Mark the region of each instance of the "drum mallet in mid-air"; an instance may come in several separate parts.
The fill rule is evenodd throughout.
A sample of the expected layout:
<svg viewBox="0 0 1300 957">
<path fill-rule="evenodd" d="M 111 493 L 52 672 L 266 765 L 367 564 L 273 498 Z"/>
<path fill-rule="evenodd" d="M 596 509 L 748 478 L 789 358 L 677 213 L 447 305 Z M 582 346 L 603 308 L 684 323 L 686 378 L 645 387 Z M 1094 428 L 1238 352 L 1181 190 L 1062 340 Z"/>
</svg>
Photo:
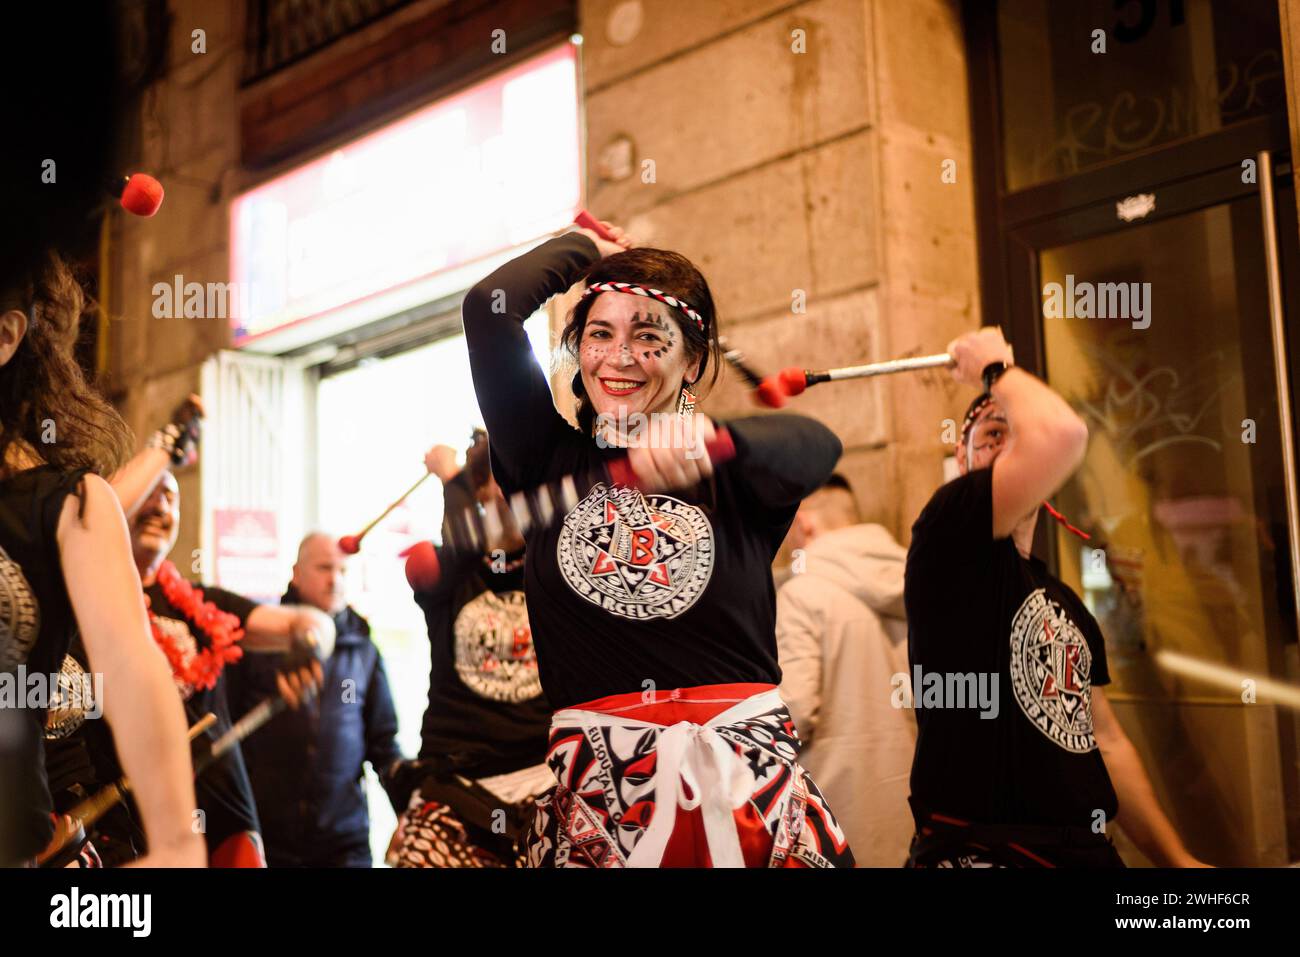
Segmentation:
<svg viewBox="0 0 1300 957">
<path fill-rule="evenodd" d="M 791 396 L 798 395 L 811 386 L 825 382 L 862 378 L 935 368 L 951 368 L 956 364 L 951 356 L 946 353 L 902 358 L 861 365 L 830 369 L 822 371 L 810 371 L 795 367 L 788 367 L 776 375 L 784 394 Z"/>
<path fill-rule="evenodd" d="M 338 541 L 338 546 L 344 553 L 349 555 L 358 553 L 363 539 L 374 527 L 386 517 L 419 487 L 432 473 L 426 472 L 395 501 L 391 504 L 375 519 L 366 526 L 359 534 L 343 536 Z"/>
<path fill-rule="evenodd" d="M 590 475 L 567 474 L 557 479 L 529 489 L 514 492 L 506 503 L 521 532 L 526 534 L 532 526 L 545 527 L 564 517 L 578 505 L 580 498 L 579 484 L 589 487 L 599 480 L 629 487 L 638 487 L 638 478 L 627 455 L 599 462 Z M 449 538 L 443 545 L 452 552 L 483 552 L 500 528 L 500 520 L 493 509 L 473 506 L 448 515 Z M 400 553 L 406 559 L 406 577 L 414 591 L 427 591 L 437 586 L 442 577 L 441 560 L 432 541 L 420 541 Z M 704 444 L 703 453 L 715 467 L 729 461 L 736 456 L 736 447 L 729 431 L 719 426 L 713 439 Z"/>
</svg>

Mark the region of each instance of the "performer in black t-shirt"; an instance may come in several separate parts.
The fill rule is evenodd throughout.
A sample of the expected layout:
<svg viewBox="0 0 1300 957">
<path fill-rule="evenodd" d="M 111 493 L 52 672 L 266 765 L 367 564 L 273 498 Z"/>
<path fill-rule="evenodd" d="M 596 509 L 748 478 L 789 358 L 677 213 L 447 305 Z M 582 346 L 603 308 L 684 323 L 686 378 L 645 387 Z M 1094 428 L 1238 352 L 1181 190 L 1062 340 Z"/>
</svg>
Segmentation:
<svg viewBox="0 0 1300 957">
<path fill-rule="evenodd" d="M 202 866 L 202 846 L 190 826 L 194 796 L 183 714 L 171 689 L 165 663 L 152 644 L 119 502 L 101 475 L 111 475 L 125 458 L 128 432 L 120 418 L 86 383 L 72 355 L 84 294 L 59 256 L 44 252 L 22 263 L 4 262 L 9 280 L 0 291 L 0 682 L 11 685 L 25 671 L 24 690 L 35 675 L 48 676 L 43 704 L 19 710 L 25 760 L 4 775 L 0 805 L 0 865 L 31 862 L 50 851 L 57 819 L 62 844 L 69 820 L 55 818 L 45 770 L 43 732 L 63 659 L 78 627 L 92 672 L 102 675 L 103 712 L 123 740 L 122 763 L 131 778 L 152 850 L 145 863 L 160 866 Z"/>
<path fill-rule="evenodd" d="M 194 588 L 167 559 L 179 531 L 179 489 L 170 469 L 196 461 L 203 406 L 196 395 L 179 405 L 170 424 L 159 430 L 133 458 L 113 476 L 112 486 L 126 512 L 139 580 L 143 584 L 152 638 L 171 667 L 173 685 L 180 693 L 190 725 L 211 712 L 217 720 L 201 739 L 200 750 L 232 727 L 227 692 L 224 665 L 248 652 L 283 653 L 297 646 L 301 659 L 326 655 L 333 642 L 333 624 L 313 609 L 261 606 L 221 588 Z M 204 834 L 211 866 L 264 866 L 255 802 L 239 746 L 203 770 L 195 785 L 197 804 L 188 814 L 188 827 Z M 56 804 L 66 808 L 90 791 L 115 781 L 122 773 L 118 760 L 120 742 L 101 721 L 85 720 L 76 708 L 66 708 L 47 724 L 47 753 L 58 757 L 63 789 L 55 794 Z M 101 818 L 93 833 L 95 845 L 108 866 L 127 863 L 144 851 L 145 839 L 133 816 L 133 801 Z M 305 665 L 286 658 L 285 671 L 276 678 L 279 691 L 293 707 L 306 686 L 320 684 L 320 662 Z M 85 649 L 74 639 L 63 669 L 74 672 L 86 667 Z M 89 763 L 88 775 L 79 765 Z"/>
<path fill-rule="evenodd" d="M 918 725 L 910 798 L 917 827 L 909 862 L 913 866 L 1124 866 L 1107 835 L 1116 821 L 1158 866 L 1197 866 L 1159 806 L 1139 758 L 1100 689 L 1109 682 L 1105 645 L 1096 621 L 1075 593 L 1029 553 L 1040 507 L 1078 468 L 1086 450 L 1087 427 L 1064 400 L 1038 379 L 1012 365 L 1011 351 L 997 329 L 987 328 L 955 340 L 948 348 L 960 384 L 985 387 L 966 415 L 956 458 L 961 475 L 937 491 L 913 526 L 905 580 L 913 702 Z"/>
<path fill-rule="evenodd" d="M 480 430 L 467 454 L 466 468 L 457 468 L 455 450 L 438 445 L 426 455 L 426 466 L 443 481 L 446 510 L 444 544 L 452 538 L 451 525 L 473 517 L 476 507 L 493 510 L 497 523 L 482 523 L 494 533 L 481 550 L 456 551 L 446 544 L 439 550 L 442 575 L 434 588 L 416 588 L 415 599 L 426 616 L 431 656 L 428 706 L 423 719 L 416 785 L 395 840 L 398 867 L 516 867 L 520 860 L 521 835 L 535 800 L 555 782 L 544 762 L 551 711 L 542 694 L 523 592 L 524 540 L 489 469 L 487 435 Z"/>
<path fill-rule="evenodd" d="M 463 315 L 476 393 L 490 436 L 493 474 L 507 497 L 549 482 L 530 504 L 543 520 L 553 506 L 562 520 L 533 522 L 526 531 L 525 593 L 542 685 L 553 714 L 548 761 L 558 785 L 541 800 L 527 844 L 531 866 L 846 866 L 853 861 L 842 831 L 797 759 L 798 739 L 779 693 L 771 563 L 803 497 L 829 477 L 842 448 L 827 428 L 799 415 L 767 416 L 725 422 L 736 456 L 715 468 L 703 446 L 715 436 L 714 424 L 694 411 L 696 383 L 717 368 L 717 319 L 707 281 L 686 258 L 664 250 L 633 248 L 622 232 L 609 226 L 616 243 L 584 229 L 549 241 L 495 271 L 466 294 Z M 581 431 L 574 430 L 556 410 L 521 323 L 541 305 L 585 277 L 587 287 L 561 338 L 581 366 L 573 379 Z M 615 484 L 605 467 L 626 455 L 638 487 Z"/>
<path fill-rule="evenodd" d="M 133 553 L 147 602 L 153 638 L 170 664 L 174 683 L 182 698 L 191 725 L 210 712 L 217 720 L 203 735 L 208 742 L 214 741 L 233 726 L 226 691 L 225 665 L 245 653 L 283 653 L 308 648 L 321 658 L 329 657 L 335 632 L 330 617 L 312 607 L 260 605 L 224 589 L 193 586 L 167 558 L 178 536 L 180 516 L 179 489 L 172 473 L 166 470 L 130 522 Z M 205 835 L 210 867 L 265 867 L 255 800 L 238 745 L 204 770 L 195 781 L 197 829 Z M 111 736 L 99 722 L 87 721 L 83 728 L 100 781 L 114 780 L 121 737 Z M 288 670 L 278 680 L 279 691 L 294 707 L 308 685 L 319 686 L 323 676 L 319 660 L 310 665 Z"/>
<path fill-rule="evenodd" d="M 87 656 L 79 638 L 75 637 L 62 663 L 63 691 L 47 713 L 44 752 L 51 793 L 56 811 L 64 815 L 121 774 L 108 731 L 101 723 L 89 731 L 82 731 L 87 711 L 94 711 L 93 684 L 86 678 Z M 174 410 L 172 422 L 155 433 L 145 447 L 113 474 L 109 482 L 129 521 L 169 467 L 196 460 L 204 404 L 197 395 L 191 395 Z M 127 805 L 120 803 L 110 808 L 86 836 L 83 855 L 93 854 L 103 866 L 114 867 L 137 859 L 143 852 L 145 837 Z M 107 759 L 97 762 L 101 750 L 107 753 Z M 99 747 L 92 750 L 91 738 Z"/>
</svg>

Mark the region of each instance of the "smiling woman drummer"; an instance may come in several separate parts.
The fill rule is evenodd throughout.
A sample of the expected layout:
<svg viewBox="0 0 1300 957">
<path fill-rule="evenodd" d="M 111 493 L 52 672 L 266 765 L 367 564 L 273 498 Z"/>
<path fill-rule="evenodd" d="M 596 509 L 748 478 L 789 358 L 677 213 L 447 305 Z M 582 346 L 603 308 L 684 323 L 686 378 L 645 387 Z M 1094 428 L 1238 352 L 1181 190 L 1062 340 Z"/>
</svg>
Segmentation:
<svg viewBox="0 0 1300 957">
<path fill-rule="evenodd" d="M 462 311 L 477 396 L 489 431 L 494 475 L 507 496 L 575 477 L 575 495 L 562 502 L 555 522 L 537 521 L 528 528 L 525 591 L 542 686 L 553 713 L 548 760 L 557 784 L 539 803 L 527 850 L 531 866 L 852 866 L 842 831 L 797 759 L 798 739 L 780 695 L 770 565 L 802 498 L 827 480 L 842 451 L 837 437 L 814 420 L 788 414 L 714 422 L 695 411 L 695 386 L 718 372 L 718 320 L 708 284 L 692 263 L 673 251 L 633 247 L 622 231 L 605 224 L 613 243 L 586 229 L 555 238 L 503 266 L 469 291 Z M 580 368 L 573 378 L 580 432 L 559 415 L 524 331 L 523 319 L 582 279 L 587 287 L 561 338 Z M 626 457 L 636 481 L 621 485 L 609 480 L 608 464 Z M 535 513 L 545 517 L 552 495 L 529 496 Z"/>
</svg>

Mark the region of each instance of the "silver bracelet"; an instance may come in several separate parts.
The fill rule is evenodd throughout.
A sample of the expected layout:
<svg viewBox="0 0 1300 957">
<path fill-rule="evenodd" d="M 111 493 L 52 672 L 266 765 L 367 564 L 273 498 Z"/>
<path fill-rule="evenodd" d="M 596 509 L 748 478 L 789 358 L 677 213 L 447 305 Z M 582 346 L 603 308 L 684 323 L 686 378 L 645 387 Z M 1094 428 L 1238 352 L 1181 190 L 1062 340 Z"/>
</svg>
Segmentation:
<svg viewBox="0 0 1300 957">
<path fill-rule="evenodd" d="M 154 432 L 146 443 L 146 447 L 160 449 L 168 453 L 169 457 L 174 454 L 177 440 L 179 436 L 178 431 L 174 425 L 170 425 Z"/>
<path fill-rule="evenodd" d="M 154 433 L 146 443 L 146 448 L 157 448 L 166 452 L 173 465 L 183 464 L 183 453 L 178 452 L 178 443 L 183 439 L 183 433 L 179 426 L 174 423 L 170 423 Z"/>
</svg>

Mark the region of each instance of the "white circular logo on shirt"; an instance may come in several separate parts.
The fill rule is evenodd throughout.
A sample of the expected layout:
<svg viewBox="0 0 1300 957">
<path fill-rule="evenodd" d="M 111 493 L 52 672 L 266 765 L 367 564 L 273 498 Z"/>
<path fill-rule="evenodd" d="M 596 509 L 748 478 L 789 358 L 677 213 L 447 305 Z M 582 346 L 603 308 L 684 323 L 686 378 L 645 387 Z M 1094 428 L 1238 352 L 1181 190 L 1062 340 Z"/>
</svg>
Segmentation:
<svg viewBox="0 0 1300 957">
<path fill-rule="evenodd" d="M 20 566 L 9 557 L 4 549 L 0 547 L 0 671 L 8 671 L 26 663 L 39 634 L 40 624 L 39 607 Z"/>
<path fill-rule="evenodd" d="M 523 591 L 494 592 L 485 591 L 464 605 L 457 616 L 454 625 L 454 657 L 457 673 L 462 683 L 479 695 L 496 701 L 519 703 L 535 697 L 542 692 Z"/>
<path fill-rule="evenodd" d="M 1058 604 L 1047 598 L 1043 588 L 1029 594 L 1013 618 L 1010 636 L 1010 676 L 1015 698 L 1026 718 L 1055 744 L 1071 753 L 1085 753 L 1096 749 L 1090 702 L 1091 652 L 1083 635 Z"/>
<path fill-rule="evenodd" d="M 665 495 L 646 496 L 635 489 L 598 484 L 566 517 L 557 544 L 558 565 L 566 582 L 580 596 L 615 615 L 634 620 L 675 618 L 692 607 L 708 585 L 714 565 L 714 533 L 702 509 Z"/>
<path fill-rule="evenodd" d="M 64 738 L 78 730 L 84 723 L 86 712 L 94 709 L 94 696 L 85 672 L 79 662 L 70 655 L 65 655 L 57 680 L 57 685 L 47 711 L 45 737 L 52 740 Z"/>
</svg>

